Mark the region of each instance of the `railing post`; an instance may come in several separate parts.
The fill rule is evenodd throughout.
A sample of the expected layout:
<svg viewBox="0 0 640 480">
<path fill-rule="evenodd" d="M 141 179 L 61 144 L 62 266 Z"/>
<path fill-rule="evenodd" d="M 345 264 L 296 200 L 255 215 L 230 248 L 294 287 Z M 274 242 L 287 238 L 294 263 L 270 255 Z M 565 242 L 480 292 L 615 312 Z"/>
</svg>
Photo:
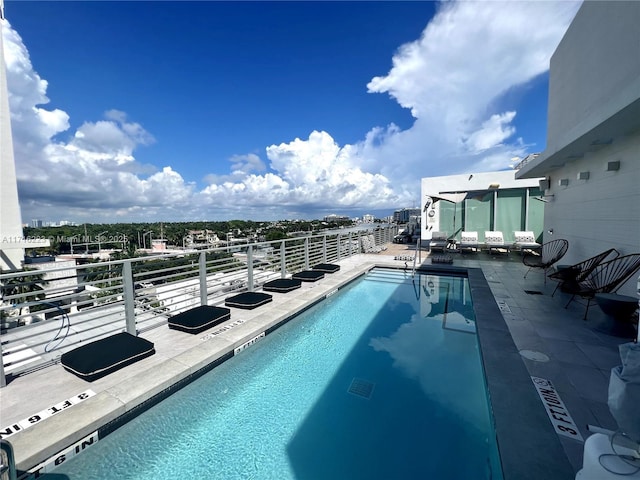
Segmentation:
<svg viewBox="0 0 640 480">
<path fill-rule="evenodd" d="M 199 265 L 200 296 L 200 303 L 202 307 L 208 305 L 208 293 L 207 282 L 206 259 L 206 252 L 205 251 L 199 253 L 198 263 Z"/>
<path fill-rule="evenodd" d="M 309 241 L 308 237 L 305 237 L 304 244 L 304 251 L 305 265 L 305 269 L 308 269 L 309 267 Z"/>
<path fill-rule="evenodd" d="M 286 253 L 286 244 L 285 240 L 281 240 L 280 252 L 281 274 L 281 278 L 285 278 L 287 273 L 286 264 L 285 251 Z"/>
<path fill-rule="evenodd" d="M 9 441 L 2 439 L 0 445 L 0 449 L 2 452 L 2 462 L 0 462 L 0 465 L 2 469 L 0 472 L 0 478 L 3 480 L 16 480 L 17 476 L 13 447 Z"/>
<path fill-rule="evenodd" d="M 323 263 L 327 263 L 327 234 L 323 235 Z"/>
<path fill-rule="evenodd" d="M 6 378 L 4 370 L 4 367 L 2 359 L 2 347 L 0 342 L 0 388 L 5 387 L 6 385 Z"/>
<path fill-rule="evenodd" d="M 137 335 L 135 309 L 135 291 L 134 287 L 131 261 L 126 261 L 123 265 L 123 291 L 125 307 L 126 331 L 134 336 Z"/>
<path fill-rule="evenodd" d="M 247 254 L 248 280 L 247 284 L 249 292 L 253 292 L 254 288 L 253 262 L 253 245 L 248 246 Z"/>
</svg>

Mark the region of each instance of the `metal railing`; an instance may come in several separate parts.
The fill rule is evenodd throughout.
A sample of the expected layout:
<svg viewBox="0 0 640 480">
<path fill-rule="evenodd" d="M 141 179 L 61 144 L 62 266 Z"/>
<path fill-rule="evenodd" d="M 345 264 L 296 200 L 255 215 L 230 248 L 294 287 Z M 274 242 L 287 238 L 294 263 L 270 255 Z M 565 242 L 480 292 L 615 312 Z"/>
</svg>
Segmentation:
<svg viewBox="0 0 640 480">
<path fill-rule="evenodd" d="M 0 274 L 1 299 L 0 304 L 0 355 L 0 386 L 6 386 L 7 375 L 23 375 L 57 362 L 61 354 L 74 348 L 80 343 L 91 341 L 123 331 L 136 335 L 142 332 L 165 325 L 170 316 L 199 305 L 223 304 L 225 298 L 234 292 L 252 291 L 271 279 L 282 278 L 320 263 L 336 262 L 365 251 L 363 246 L 373 240 L 378 245 L 391 242 L 398 228 L 392 226 L 369 230 L 354 231 L 342 234 L 328 234 L 196 251 L 184 251 L 119 260 L 83 264 L 43 270 L 29 270 Z"/>
</svg>

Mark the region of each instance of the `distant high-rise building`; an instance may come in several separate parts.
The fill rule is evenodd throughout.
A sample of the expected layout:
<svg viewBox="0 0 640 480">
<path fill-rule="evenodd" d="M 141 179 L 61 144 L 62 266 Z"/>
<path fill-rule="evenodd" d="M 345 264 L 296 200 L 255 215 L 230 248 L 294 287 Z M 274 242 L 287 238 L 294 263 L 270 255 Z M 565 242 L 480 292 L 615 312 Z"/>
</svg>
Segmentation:
<svg viewBox="0 0 640 480">
<path fill-rule="evenodd" d="M 411 216 L 421 216 L 421 208 L 404 208 L 399 210 L 394 211 L 393 218 L 394 223 L 406 223 L 410 221 Z"/>
<path fill-rule="evenodd" d="M 323 221 L 328 222 L 345 222 L 350 220 L 348 216 L 340 216 L 335 214 L 331 214 L 326 216 L 323 218 Z"/>
<path fill-rule="evenodd" d="M 34 228 L 41 228 L 43 225 L 43 221 L 39 219 L 32 219 L 31 226 Z"/>
</svg>

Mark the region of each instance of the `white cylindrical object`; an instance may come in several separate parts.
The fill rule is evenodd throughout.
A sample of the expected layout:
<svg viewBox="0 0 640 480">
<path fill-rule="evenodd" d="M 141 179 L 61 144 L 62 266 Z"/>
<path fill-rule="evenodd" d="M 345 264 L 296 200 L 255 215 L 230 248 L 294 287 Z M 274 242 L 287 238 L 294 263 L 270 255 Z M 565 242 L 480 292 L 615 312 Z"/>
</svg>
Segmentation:
<svg viewBox="0 0 640 480">
<path fill-rule="evenodd" d="M 583 459 L 583 468 L 576 474 L 576 480 L 620 480 L 624 479 L 633 480 L 640 480 L 640 470 L 636 471 L 636 468 L 630 465 L 623 460 L 614 455 L 611 445 L 611 440 L 609 436 L 599 433 L 592 435 L 585 441 Z M 629 450 L 621 447 L 616 449 L 617 453 L 629 453 Z"/>
</svg>

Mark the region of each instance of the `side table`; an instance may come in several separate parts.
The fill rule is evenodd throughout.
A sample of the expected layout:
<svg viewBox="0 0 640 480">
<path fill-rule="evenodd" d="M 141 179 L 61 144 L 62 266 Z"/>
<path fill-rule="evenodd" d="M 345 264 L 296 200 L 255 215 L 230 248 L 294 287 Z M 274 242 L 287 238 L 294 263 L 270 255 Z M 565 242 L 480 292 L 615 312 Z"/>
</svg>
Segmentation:
<svg viewBox="0 0 640 480">
<path fill-rule="evenodd" d="M 596 302 L 604 313 L 613 319 L 610 329 L 611 333 L 617 336 L 635 338 L 637 325 L 637 319 L 634 314 L 638 308 L 638 299 L 634 297 L 612 293 L 599 293 L 594 296 Z"/>
</svg>

